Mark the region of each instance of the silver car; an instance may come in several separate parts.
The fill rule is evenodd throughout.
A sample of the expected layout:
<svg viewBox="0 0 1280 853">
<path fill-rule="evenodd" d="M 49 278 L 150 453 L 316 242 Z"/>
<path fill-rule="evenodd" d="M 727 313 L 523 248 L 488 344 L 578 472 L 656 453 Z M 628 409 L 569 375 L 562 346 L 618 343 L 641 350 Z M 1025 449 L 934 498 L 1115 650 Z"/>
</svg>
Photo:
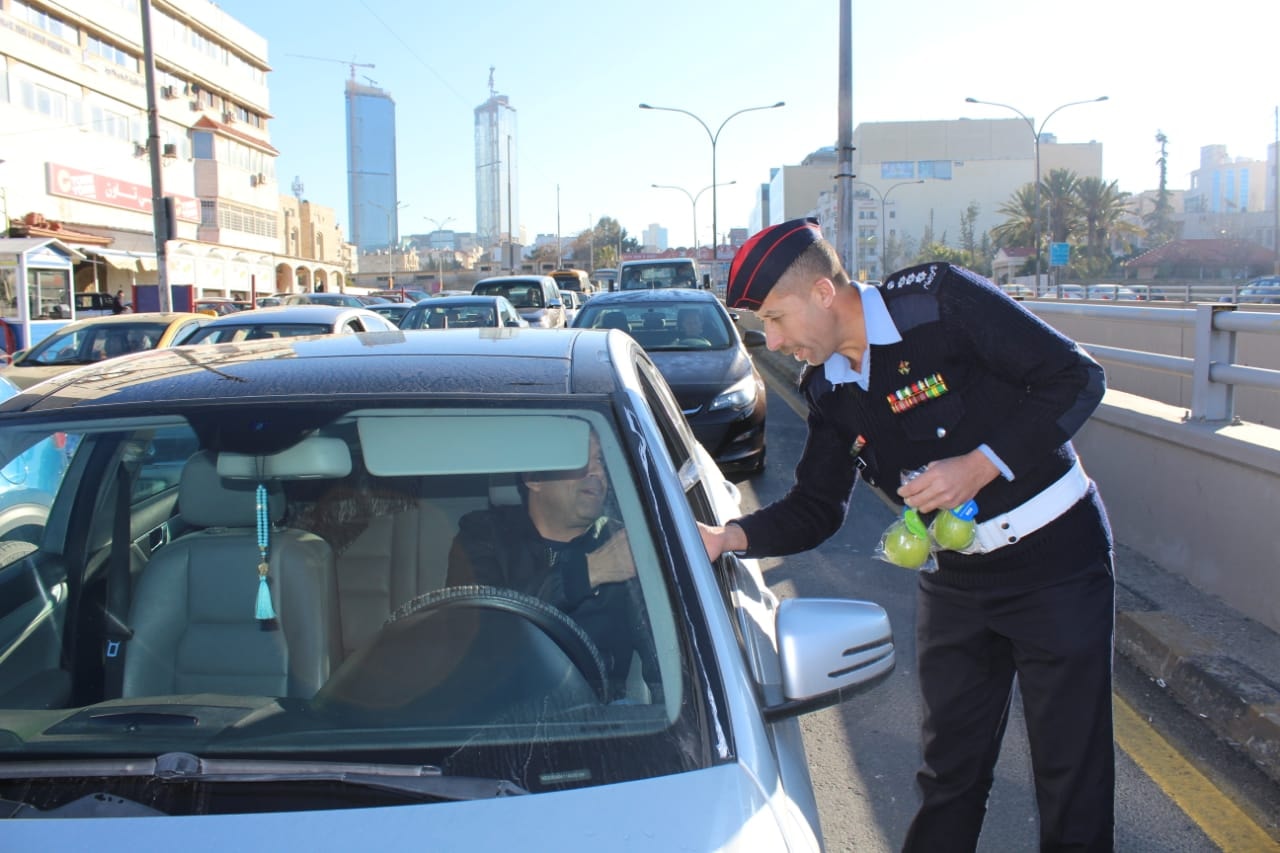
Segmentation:
<svg viewBox="0 0 1280 853">
<path fill-rule="evenodd" d="M 819 851 L 822 838 L 797 717 L 882 680 L 894 667 L 894 644 L 884 609 L 863 601 L 774 597 L 755 562 L 727 555 L 709 564 L 695 522 L 720 523 L 739 513 L 739 495 L 692 436 L 666 383 L 646 353 L 624 332 L 572 330 L 524 333 L 484 328 L 417 333 L 280 338 L 224 347 L 185 347 L 123 357 L 0 402 L 0 468 L 53 436 L 71 451 L 41 536 L 0 566 L 0 729 L 5 735 L 0 787 L 8 815 L 5 849 L 161 849 L 177 840 L 205 850 L 645 850 Z M 452 583 L 458 548 L 477 518 L 521 519 L 529 490 L 570 482 L 590 510 L 590 540 L 536 540 L 514 523 L 492 538 L 469 536 L 477 560 L 499 552 L 510 560 L 507 582 Z"/>
</svg>

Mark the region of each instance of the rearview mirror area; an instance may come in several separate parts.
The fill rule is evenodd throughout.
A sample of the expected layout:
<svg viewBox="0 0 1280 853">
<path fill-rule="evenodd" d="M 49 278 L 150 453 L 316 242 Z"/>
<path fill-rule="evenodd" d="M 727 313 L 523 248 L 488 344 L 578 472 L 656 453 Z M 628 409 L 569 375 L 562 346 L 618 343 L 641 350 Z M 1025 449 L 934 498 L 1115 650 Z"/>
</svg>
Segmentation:
<svg viewBox="0 0 1280 853">
<path fill-rule="evenodd" d="M 895 649 L 889 618 L 884 608 L 871 602 L 837 599 L 801 599 L 782 600 L 776 616 L 776 629 L 785 701 L 764 709 L 766 719 L 777 720 L 817 710 L 845 700 L 878 684 L 892 672 L 896 664 Z"/>
</svg>

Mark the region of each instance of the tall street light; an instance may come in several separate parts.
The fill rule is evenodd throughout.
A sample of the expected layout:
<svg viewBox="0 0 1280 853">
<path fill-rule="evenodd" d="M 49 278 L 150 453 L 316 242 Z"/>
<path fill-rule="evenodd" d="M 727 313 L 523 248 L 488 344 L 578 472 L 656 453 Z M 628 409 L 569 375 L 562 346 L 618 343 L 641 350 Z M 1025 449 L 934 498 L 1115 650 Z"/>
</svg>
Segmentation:
<svg viewBox="0 0 1280 853">
<path fill-rule="evenodd" d="M 680 186 L 670 185 L 660 185 L 655 183 L 650 185 L 654 188 L 663 188 L 677 190 L 685 194 L 690 199 L 692 210 L 692 214 L 693 234 L 694 238 L 693 245 L 695 257 L 698 247 L 696 208 L 697 201 L 706 190 L 714 188 L 711 184 L 703 188 L 695 194 L 690 194 L 688 190 Z M 724 186 L 736 184 L 736 180 L 719 184 L 718 186 Z"/>
<path fill-rule="evenodd" d="M 435 227 L 437 233 L 444 230 L 444 226 L 455 219 L 451 216 L 441 220 L 436 219 L 428 216 L 423 216 L 424 220 L 432 223 Z M 437 262 L 437 276 L 440 289 L 443 289 L 443 270 L 442 257 L 438 248 L 435 251 Z"/>
<path fill-rule="evenodd" d="M 393 214 L 409 206 L 408 202 L 397 202 L 394 207 L 388 207 L 370 200 L 366 203 L 378 208 L 386 213 L 387 223 L 388 251 L 388 289 L 394 289 L 394 249 L 399 240 L 393 235 L 392 224 Z"/>
<path fill-rule="evenodd" d="M 785 105 L 785 101 L 779 101 L 774 104 L 745 108 L 732 113 L 722 121 L 714 134 L 704 120 L 688 110 L 677 108 L 654 106 L 644 103 L 638 104 L 641 109 L 677 112 L 688 115 L 700 124 L 707 133 L 711 144 L 711 180 L 713 216 L 712 231 L 712 262 L 713 278 L 718 264 L 718 215 L 716 185 L 716 146 L 720 132 L 731 119 L 746 112 L 779 108 Z"/>
<path fill-rule="evenodd" d="M 1057 112 L 1067 107 L 1109 100 L 1105 95 L 1096 98 L 1062 104 L 1050 111 L 1038 128 L 1033 120 L 1020 110 L 1010 105 L 967 97 L 965 101 L 969 103 L 988 105 L 1010 110 L 1020 116 L 1026 123 L 1032 132 L 1034 143 L 1035 171 L 1034 198 L 1034 218 L 1035 288 L 1038 295 L 1040 290 L 1041 256 L 1040 257 L 1041 227 L 1040 185 L 1041 181 L 1040 148 L 1041 135 L 1048 120 Z"/>
<path fill-rule="evenodd" d="M 852 181 L 853 184 L 866 187 L 874 191 L 879 198 L 881 207 L 880 228 L 880 247 L 879 254 L 881 269 L 881 279 L 888 273 L 885 267 L 885 257 L 884 253 L 887 246 L 886 221 L 886 210 L 887 198 L 894 189 L 900 186 L 926 183 L 922 178 L 916 180 L 899 182 L 891 185 L 882 192 L 875 186 L 869 183 L 857 181 Z"/>
</svg>

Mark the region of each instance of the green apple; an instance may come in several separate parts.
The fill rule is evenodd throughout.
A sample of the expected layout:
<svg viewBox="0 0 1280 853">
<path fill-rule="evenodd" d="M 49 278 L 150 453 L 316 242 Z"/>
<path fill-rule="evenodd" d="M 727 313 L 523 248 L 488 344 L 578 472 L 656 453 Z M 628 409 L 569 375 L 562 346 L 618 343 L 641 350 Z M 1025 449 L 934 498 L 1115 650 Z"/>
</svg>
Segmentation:
<svg viewBox="0 0 1280 853">
<path fill-rule="evenodd" d="M 911 531 L 903 520 L 899 520 L 887 529 L 882 540 L 882 550 L 887 561 L 901 567 L 914 569 L 923 566 L 930 556 L 930 549 L 927 537 L 922 537 Z"/>
<path fill-rule="evenodd" d="M 937 514 L 930 527 L 930 532 L 934 540 L 942 549 L 959 551 L 967 547 L 972 543 L 974 536 L 975 521 L 959 518 L 953 511 L 945 510 Z"/>
</svg>

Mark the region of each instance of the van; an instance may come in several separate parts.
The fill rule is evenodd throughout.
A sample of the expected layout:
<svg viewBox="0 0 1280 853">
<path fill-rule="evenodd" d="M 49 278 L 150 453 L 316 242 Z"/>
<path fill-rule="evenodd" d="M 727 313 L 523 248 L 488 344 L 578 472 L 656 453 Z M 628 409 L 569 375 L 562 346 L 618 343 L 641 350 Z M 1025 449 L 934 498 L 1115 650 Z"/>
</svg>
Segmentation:
<svg viewBox="0 0 1280 853">
<path fill-rule="evenodd" d="M 561 291 L 574 291 L 585 295 L 594 291 L 594 287 L 587 272 L 579 269 L 563 269 L 554 271 L 549 274 L 555 281 Z"/>
<path fill-rule="evenodd" d="M 619 290 L 640 290 L 666 288 L 699 288 L 695 261 L 690 258 L 659 259 L 623 261 L 619 268 Z"/>
</svg>

